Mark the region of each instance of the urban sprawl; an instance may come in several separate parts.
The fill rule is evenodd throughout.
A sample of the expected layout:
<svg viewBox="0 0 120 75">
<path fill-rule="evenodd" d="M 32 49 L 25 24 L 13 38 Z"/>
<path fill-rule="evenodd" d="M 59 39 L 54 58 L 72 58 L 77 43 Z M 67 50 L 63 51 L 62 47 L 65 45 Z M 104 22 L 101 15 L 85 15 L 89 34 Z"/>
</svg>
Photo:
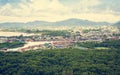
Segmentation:
<svg viewBox="0 0 120 75">
<path fill-rule="evenodd" d="M 21 52 L 30 50 L 43 49 L 58 49 L 67 48 L 71 48 L 75 47 L 75 44 L 79 42 L 101 42 L 105 40 L 119 40 L 120 38 L 119 33 L 120 35 L 119 29 L 115 27 L 111 26 L 107 27 L 109 26 L 104 26 L 100 27 L 78 27 L 66 30 L 65 29 L 63 30 L 52 30 L 52 33 L 51 30 L 45 31 L 44 29 L 43 31 L 37 30 L 37 33 L 33 33 L 31 32 L 33 31 L 31 30 L 27 30 L 27 33 L 29 34 L 33 34 L 28 36 L 27 35 L 21 34 L 20 35 L 8 36 L 0 35 L 0 43 L 9 43 L 16 42 L 16 41 L 21 43 L 25 43 L 24 46 L 19 47 L 15 48 L 1 48 L 1 51 L 17 51 Z M 60 34 L 53 33 L 56 32 Z M 18 30 L 14 31 L 14 32 L 18 32 L 16 31 Z M 2 32 L 2 29 L 1 30 Z"/>
</svg>

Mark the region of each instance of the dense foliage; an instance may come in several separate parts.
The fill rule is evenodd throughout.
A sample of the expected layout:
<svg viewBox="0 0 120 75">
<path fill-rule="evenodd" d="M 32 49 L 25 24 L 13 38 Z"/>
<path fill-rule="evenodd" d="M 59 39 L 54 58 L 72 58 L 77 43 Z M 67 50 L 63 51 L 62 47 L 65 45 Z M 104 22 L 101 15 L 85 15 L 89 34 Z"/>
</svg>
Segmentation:
<svg viewBox="0 0 120 75">
<path fill-rule="evenodd" d="M 91 42 L 77 43 L 78 47 L 79 46 L 90 48 L 98 47 L 102 47 L 115 48 L 119 48 L 120 50 L 120 40 L 106 40 L 100 43 L 96 42 Z"/>
<path fill-rule="evenodd" d="M 91 31 L 99 31 L 100 33 L 101 29 L 85 29 L 84 28 L 83 33 L 87 33 Z"/>
<path fill-rule="evenodd" d="M 17 52 L 11 52 L 3 53 L 5 52 L 0 52 L 0 74 L 3 75 L 120 75 L 120 54 L 120 50 L 89 50 L 71 49 L 63 49 L 59 50 L 42 50 L 30 51 L 21 53 Z"/>
<path fill-rule="evenodd" d="M 101 43 L 96 45 L 96 46 L 100 47 L 99 46 L 101 47 L 105 47 L 116 48 L 120 49 L 120 40 L 107 40 Z"/>
<path fill-rule="evenodd" d="M 16 41 L 17 42 L 7 43 L 0 43 L 0 49 L 5 48 L 15 48 L 24 46 L 25 43 L 23 43 Z"/>
<path fill-rule="evenodd" d="M 21 53 L 17 52 L 0 52 L 0 75 L 120 75 L 120 46 L 119 40 L 109 41 L 111 40 L 106 40 L 106 41 L 99 43 L 92 43 L 90 42 L 84 43 L 81 45 L 89 48 L 91 48 L 86 50 L 77 49 L 73 48 L 75 49 L 68 48 L 70 49 L 63 49 L 45 50 L 37 50 L 29 51 Z M 103 49 L 99 50 L 93 48 L 98 46 L 103 47 L 109 47 L 109 49 L 105 50 Z M 80 45 L 82 44 L 78 44 Z"/>
<path fill-rule="evenodd" d="M 69 37 L 71 33 L 69 31 L 65 30 L 31 30 L 27 29 L 29 30 L 23 29 L 17 31 L 21 32 L 30 33 L 35 33 L 36 35 L 36 33 L 44 35 L 57 36 L 64 36 L 69 35 Z"/>
<path fill-rule="evenodd" d="M 63 31 L 58 30 L 54 31 L 47 30 L 42 32 L 44 36 L 45 35 L 56 36 L 63 36 L 70 35 L 70 32 L 69 32 L 65 30 L 64 31 L 62 30 Z"/>
<path fill-rule="evenodd" d="M 32 29 L 34 30 L 24 29 L 20 29 L 22 30 L 16 30 L 19 32 L 32 33 L 37 33 L 45 35 L 56 36 L 63 36 L 70 35 L 70 32 L 66 30 L 36 30 Z M 11 31 L 12 31 L 12 30 L 11 29 Z"/>
</svg>

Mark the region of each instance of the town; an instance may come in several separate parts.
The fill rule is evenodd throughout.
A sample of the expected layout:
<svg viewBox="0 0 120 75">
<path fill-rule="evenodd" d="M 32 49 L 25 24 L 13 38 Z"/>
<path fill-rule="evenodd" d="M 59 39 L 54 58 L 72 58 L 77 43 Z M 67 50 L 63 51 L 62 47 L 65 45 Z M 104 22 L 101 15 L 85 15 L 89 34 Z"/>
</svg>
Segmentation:
<svg viewBox="0 0 120 75">
<path fill-rule="evenodd" d="M 101 42 L 107 39 L 108 40 L 119 40 L 120 38 L 119 33 L 120 35 L 119 29 L 116 28 L 112 26 L 108 27 L 107 26 L 104 26 L 100 27 L 95 28 L 93 27 L 82 28 L 84 27 L 75 28 L 72 30 L 68 29 L 70 30 L 43 30 L 41 31 L 37 30 L 37 33 L 31 34 L 33 35 L 27 35 L 29 36 L 22 34 L 11 36 L 4 36 L 0 35 L 0 41 L 1 45 L 3 43 L 10 43 L 19 42 L 25 45 L 22 46 L 14 47 L 13 48 L 11 47 L 12 48 L 6 47 L 0 47 L 1 51 L 17 51 L 21 52 L 30 50 L 43 49 L 56 49 L 63 48 L 61 49 L 66 48 L 71 48 L 75 47 L 76 43 L 79 42 Z M 30 30 L 26 30 L 30 32 L 28 33 L 30 34 L 34 31 Z"/>
</svg>

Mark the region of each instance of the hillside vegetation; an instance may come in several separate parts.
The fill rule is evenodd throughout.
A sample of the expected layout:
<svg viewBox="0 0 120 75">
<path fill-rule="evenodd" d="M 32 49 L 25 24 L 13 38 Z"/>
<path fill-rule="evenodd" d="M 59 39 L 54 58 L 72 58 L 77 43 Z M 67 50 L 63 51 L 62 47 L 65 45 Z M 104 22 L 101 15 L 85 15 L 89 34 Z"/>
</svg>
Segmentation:
<svg viewBox="0 0 120 75">
<path fill-rule="evenodd" d="M 111 47 L 110 48 L 106 50 L 102 49 L 100 50 L 92 48 L 90 47 L 96 47 L 93 45 L 97 45 L 98 44 L 91 45 L 87 43 L 88 46 L 85 47 L 89 47 L 90 49 L 85 50 L 72 48 L 64 49 L 39 50 L 35 50 L 27 51 L 22 53 L 16 52 L 0 52 L 0 75 L 120 75 L 120 55 L 119 40 L 117 41 L 108 41 L 100 43 L 99 44 L 99 45 L 107 47 Z M 85 44 L 84 42 L 84 45 L 82 46 L 85 46 Z"/>
<path fill-rule="evenodd" d="M 114 48 L 120 49 L 120 40 L 106 40 L 104 41 L 99 43 L 97 42 L 85 42 L 77 43 L 78 47 L 79 46 L 90 48 L 101 47 Z"/>
<path fill-rule="evenodd" d="M 7 43 L 0 43 L 0 49 L 5 48 L 15 48 L 24 46 L 25 43 L 23 43 L 16 41 L 17 42 Z"/>
<path fill-rule="evenodd" d="M 55 50 L 39 51 L 41 50 L 34 51 L 30 51 L 22 53 L 15 52 L 11 52 L 3 53 L 5 52 L 0 52 L 0 74 L 3 75 L 119 75 L 120 73 L 120 55 L 120 50 L 88 50 L 70 49 L 64 49 L 60 50 Z"/>
</svg>

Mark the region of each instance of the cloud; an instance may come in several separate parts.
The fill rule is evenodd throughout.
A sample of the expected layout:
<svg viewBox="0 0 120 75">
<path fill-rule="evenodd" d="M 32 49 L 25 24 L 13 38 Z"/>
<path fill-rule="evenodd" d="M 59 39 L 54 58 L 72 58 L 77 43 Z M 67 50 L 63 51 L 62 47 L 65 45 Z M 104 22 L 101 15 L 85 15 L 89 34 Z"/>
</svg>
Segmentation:
<svg viewBox="0 0 120 75">
<path fill-rule="evenodd" d="M 11 10 L 11 11 L 15 14 L 11 16 L 25 17 L 30 17 L 28 16 L 37 17 L 43 15 L 43 16 L 46 15 L 46 16 L 54 14 L 55 15 L 56 14 L 60 14 L 68 11 L 68 8 L 67 8 L 60 3 L 59 0 L 51 0 L 53 1 L 47 0 L 33 0 L 35 1 L 31 0 L 31 2 L 29 3 L 25 3 L 23 2 L 19 4 L 19 8 L 15 8 Z M 9 5 L 9 7 L 9 9 L 13 7 L 10 5 L 10 4 L 7 5 L 6 5 L 2 8 L 6 9 L 6 7 L 8 7 L 8 6 Z"/>
<path fill-rule="evenodd" d="M 6 4 L 5 6 L 0 8 L 0 14 L 4 16 L 10 16 L 11 14 L 11 8 L 12 8 L 10 4 Z"/>
<path fill-rule="evenodd" d="M 0 8 L 0 17 L 3 17 L 1 18 L 0 18 L 0 22 L 13 21 L 25 22 L 30 21 L 38 20 L 53 21 L 57 21 L 70 18 L 77 18 L 90 20 L 97 21 L 105 21 L 114 22 L 120 20 L 120 17 L 119 12 L 116 8 L 117 11 L 115 11 L 112 9 L 110 9 L 110 6 L 106 9 L 101 8 L 103 4 L 100 0 L 73 0 L 77 2 L 72 3 L 72 1 L 70 5 L 64 4 L 59 0 L 20 0 L 20 2 L 16 5 L 11 4 L 11 2 L 6 3 L 6 4 L 1 7 Z"/>
<path fill-rule="evenodd" d="M 63 15 L 65 13 L 70 11 L 67 10 L 69 10 L 68 8 L 62 5 L 59 1 L 60 0 L 51 0 L 53 1 L 47 0 L 32 0 L 28 3 L 26 2 L 21 2 L 17 7 L 17 8 L 8 3 L 9 4 L 4 5 L 0 10 L 0 14 L 3 18 L 4 15 L 6 19 L 7 18 L 9 19 L 11 15 L 12 18 L 19 17 L 17 18 L 21 20 L 23 18 L 29 18 L 29 19 L 27 19 L 24 21 L 30 21 L 28 20 L 30 19 L 31 21 L 31 17 L 33 20 L 41 19 L 46 20 L 44 19 L 48 20 L 52 19 L 51 18 L 54 20 L 58 18 L 57 17 L 60 18 L 61 14 Z M 8 18 L 8 14 L 4 13 L 7 12 L 9 13 L 9 16 Z M 55 17 L 57 18 L 53 19 Z M 0 19 L 1 21 L 3 20 L 1 19 Z M 10 13 L 8 12 L 12 12 Z"/>
</svg>

